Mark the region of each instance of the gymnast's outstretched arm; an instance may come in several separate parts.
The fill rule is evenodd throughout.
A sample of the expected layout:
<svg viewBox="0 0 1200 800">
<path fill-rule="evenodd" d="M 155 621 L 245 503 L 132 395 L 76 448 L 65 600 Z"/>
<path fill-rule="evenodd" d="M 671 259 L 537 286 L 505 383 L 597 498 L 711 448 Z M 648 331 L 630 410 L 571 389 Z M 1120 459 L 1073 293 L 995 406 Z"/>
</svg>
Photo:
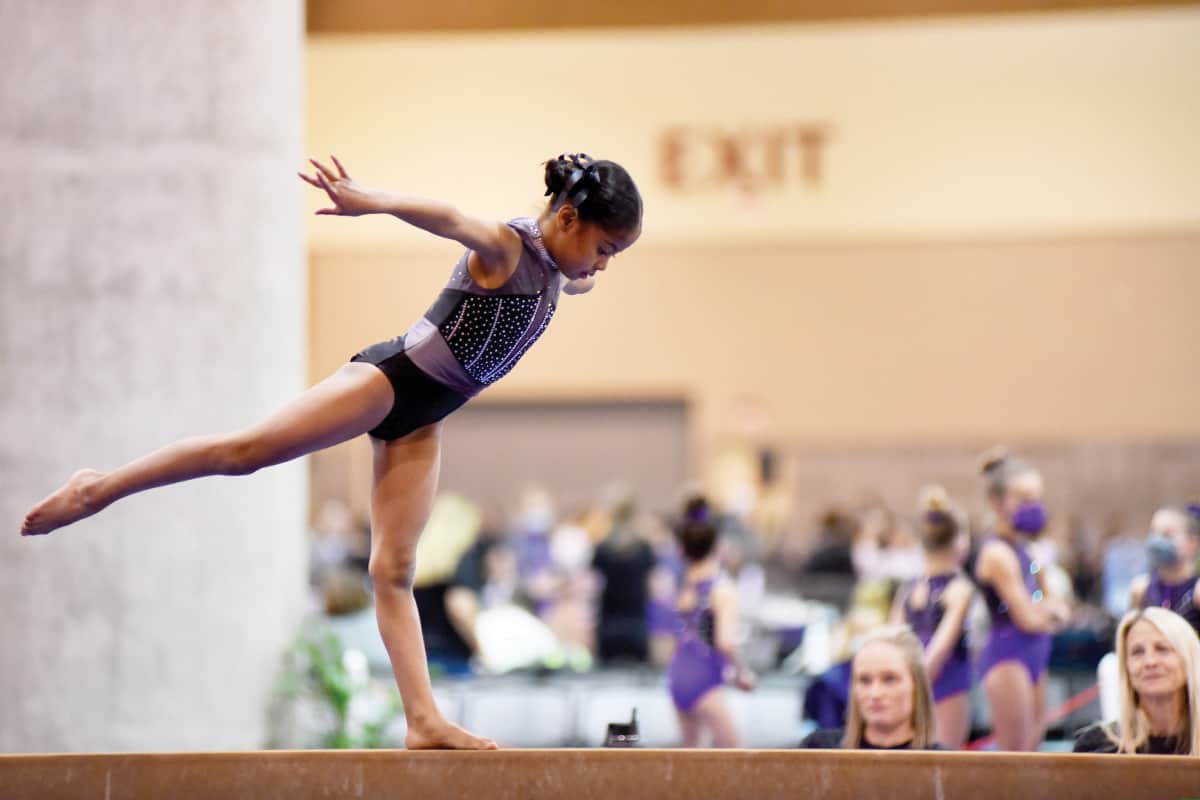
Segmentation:
<svg viewBox="0 0 1200 800">
<path fill-rule="evenodd" d="M 299 173 L 300 177 L 308 183 L 325 191 L 333 205 L 316 211 L 320 215 L 359 216 L 369 214 L 388 214 L 437 236 L 455 241 L 472 251 L 471 273 L 482 283 L 489 284 L 497 277 L 506 281 L 516 266 L 522 247 L 519 235 L 503 222 L 482 220 L 467 216 L 450 204 L 437 200 L 369 189 L 360 185 L 350 176 L 337 158 L 331 156 L 336 171 L 311 158 L 314 174 Z"/>
</svg>

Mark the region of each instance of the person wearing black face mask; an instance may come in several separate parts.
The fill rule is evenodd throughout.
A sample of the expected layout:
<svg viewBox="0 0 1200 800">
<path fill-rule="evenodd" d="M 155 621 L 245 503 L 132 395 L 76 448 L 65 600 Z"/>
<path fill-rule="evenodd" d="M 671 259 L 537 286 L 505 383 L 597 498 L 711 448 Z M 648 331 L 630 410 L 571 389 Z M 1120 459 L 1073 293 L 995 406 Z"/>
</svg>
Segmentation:
<svg viewBox="0 0 1200 800">
<path fill-rule="evenodd" d="M 1131 608 L 1161 607 L 1169 609 L 1180 615 L 1200 634 L 1200 594 L 1196 592 L 1197 582 L 1196 562 L 1200 546 L 1200 505 L 1186 506 L 1166 506 L 1159 509 L 1152 518 L 1149 535 L 1146 541 L 1146 550 L 1150 573 L 1136 578 L 1131 586 Z"/>
<path fill-rule="evenodd" d="M 996 518 L 993 534 L 982 544 L 974 574 L 982 589 L 991 619 L 991 632 L 979 658 L 978 671 L 991 706 L 994 735 L 1000 750 L 1036 750 L 1044 733 L 1045 681 L 1051 646 L 1051 635 L 1062 628 L 1069 614 L 1066 605 L 1047 593 L 1044 570 L 1029 554 L 1028 542 L 1045 528 L 1046 514 L 1042 501 L 1043 485 L 1040 473 L 1029 464 L 996 450 L 985 457 L 981 470 L 986 483 L 988 502 Z"/>
</svg>

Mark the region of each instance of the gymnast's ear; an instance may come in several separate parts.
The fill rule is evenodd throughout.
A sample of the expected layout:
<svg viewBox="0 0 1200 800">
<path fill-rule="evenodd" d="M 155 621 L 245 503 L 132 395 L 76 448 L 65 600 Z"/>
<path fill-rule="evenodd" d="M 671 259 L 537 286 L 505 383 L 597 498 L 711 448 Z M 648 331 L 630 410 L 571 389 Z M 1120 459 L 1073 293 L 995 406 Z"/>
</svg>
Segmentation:
<svg viewBox="0 0 1200 800">
<path fill-rule="evenodd" d="M 581 223 L 577 209 L 571 203 L 564 203 L 555 214 L 555 218 L 560 228 L 565 231 L 569 230 Z"/>
</svg>

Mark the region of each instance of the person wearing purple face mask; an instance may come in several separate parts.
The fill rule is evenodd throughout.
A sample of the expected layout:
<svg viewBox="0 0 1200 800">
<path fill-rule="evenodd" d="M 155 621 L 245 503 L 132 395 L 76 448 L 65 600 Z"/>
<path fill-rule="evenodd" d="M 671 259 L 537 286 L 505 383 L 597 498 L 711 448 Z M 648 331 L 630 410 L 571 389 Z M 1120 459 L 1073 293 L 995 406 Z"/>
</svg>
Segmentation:
<svg viewBox="0 0 1200 800">
<path fill-rule="evenodd" d="M 1196 560 L 1200 547 L 1200 505 L 1161 507 L 1152 517 L 1150 534 L 1145 543 L 1150 572 L 1135 579 L 1131 587 L 1131 608 L 1161 607 L 1170 609 L 1181 616 L 1200 634 L 1200 593 L 1196 592 L 1197 584 Z"/>
<path fill-rule="evenodd" d="M 1036 750 L 1043 736 L 1045 701 L 1045 680 L 1051 646 L 1051 635 L 1061 629 L 1069 615 L 1065 604 L 1048 594 L 1042 567 L 1029 555 L 1028 542 L 1045 528 L 1046 512 L 1042 504 L 1043 482 L 1040 473 L 1031 465 L 997 449 L 985 456 L 981 469 L 986 485 L 987 500 L 996 519 L 993 534 L 982 544 L 974 573 L 986 600 L 991 623 L 990 635 L 979 657 L 978 671 L 992 710 L 993 732 L 999 750 Z"/>
</svg>

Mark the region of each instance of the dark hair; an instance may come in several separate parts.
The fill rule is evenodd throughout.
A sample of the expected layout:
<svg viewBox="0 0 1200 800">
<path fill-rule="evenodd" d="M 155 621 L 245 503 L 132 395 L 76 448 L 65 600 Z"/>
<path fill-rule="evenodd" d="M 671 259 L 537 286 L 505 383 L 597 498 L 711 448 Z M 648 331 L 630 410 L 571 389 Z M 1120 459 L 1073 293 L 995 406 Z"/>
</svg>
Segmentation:
<svg viewBox="0 0 1200 800">
<path fill-rule="evenodd" d="M 922 515 L 921 524 L 922 540 L 928 550 L 942 550 L 952 545 L 959 531 L 959 524 L 948 496 L 943 488 L 939 486 L 928 488 L 923 494 L 921 505 Z"/>
<path fill-rule="evenodd" d="M 683 522 L 706 522 L 710 521 L 713 515 L 712 509 L 706 497 L 699 495 L 692 495 L 684 502 L 683 517 Z"/>
<path fill-rule="evenodd" d="M 717 527 L 710 522 L 706 521 L 685 521 L 678 530 L 677 537 L 686 560 L 690 562 L 700 562 L 712 554 L 717 541 Z"/>
<path fill-rule="evenodd" d="M 593 161 L 586 153 L 561 155 L 545 162 L 545 195 L 551 198 L 549 208 L 555 212 L 568 201 L 575 207 L 581 220 L 597 224 L 606 230 L 616 232 L 632 231 L 640 224 L 642 215 L 642 199 L 638 189 L 628 172 L 617 163 L 606 160 Z"/>
<path fill-rule="evenodd" d="M 835 507 L 829 507 L 819 514 L 820 538 L 827 543 L 850 543 L 857 535 L 861 525 L 857 517 L 841 508 Z"/>
<path fill-rule="evenodd" d="M 996 500 L 1002 500 L 1007 492 L 1009 483 L 1015 478 L 1026 473 L 1036 472 L 1035 468 L 1027 462 L 1012 456 L 1003 447 L 996 447 L 984 454 L 980 463 L 980 472 L 985 481 L 987 495 Z"/>
</svg>

